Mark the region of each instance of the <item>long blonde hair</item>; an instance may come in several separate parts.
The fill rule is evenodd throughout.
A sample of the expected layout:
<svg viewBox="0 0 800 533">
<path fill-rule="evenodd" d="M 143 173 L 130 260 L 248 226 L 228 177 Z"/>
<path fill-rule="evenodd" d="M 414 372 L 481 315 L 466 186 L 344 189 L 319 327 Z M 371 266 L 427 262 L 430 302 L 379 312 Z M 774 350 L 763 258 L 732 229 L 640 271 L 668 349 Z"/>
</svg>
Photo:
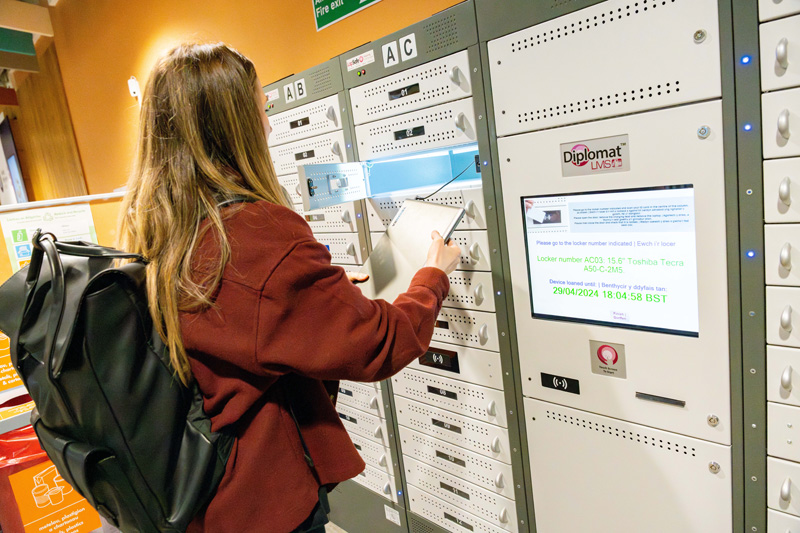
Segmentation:
<svg viewBox="0 0 800 533">
<path fill-rule="evenodd" d="M 264 130 L 255 69 L 251 61 L 223 43 L 179 45 L 163 56 L 153 68 L 143 93 L 137 154 L 120 215 L 119 246 L 125 250 L 142 254 L 147 260 L 147 290 L 151 314 L 159 333 L 166 342 L 174 369 L 182 382 L 188 383 L 192 380 L 190 365 L 181 336 L 179 312 L 199 310 L 212 304 L 212 296 L 231 254 L 219 206 L 226 200 L 241 198 L 287 205 L 270 160 Z M 218 235 L 218 261 L 200 278 L 192 275 L 192 255 L 206 230 Z M 202 231 L 202 220 L 209 221 Z"/>
</svg>

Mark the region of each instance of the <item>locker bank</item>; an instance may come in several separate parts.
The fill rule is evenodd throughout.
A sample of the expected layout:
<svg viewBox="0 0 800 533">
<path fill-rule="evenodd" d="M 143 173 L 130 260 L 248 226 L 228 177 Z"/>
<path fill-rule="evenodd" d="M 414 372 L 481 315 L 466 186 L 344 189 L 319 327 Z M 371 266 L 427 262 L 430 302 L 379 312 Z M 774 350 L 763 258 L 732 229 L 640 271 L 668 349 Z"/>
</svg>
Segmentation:
<svg viewBox="0 0 800 533">
<path fill-rule="evenodd" d="M 800 532 L 800 169 L 800 0 L 404 0 L 225 3 L 80 3 L 75 0 L 0 0 L 0 177 L 7 193 L 0 192 L 1 281 L 25 265 L 12 226 L 22 216 L 79 205 L 89 214 L 89 237 L 112 246 L 138 118 L 137 88 L 161 49 L 187 38 L 225 41 L 250 57 L 258 69 L 270 124 L 269 153 L 278 181 L 336 266 L 358 273 L 408 199 L 464 208 L 464 214 L 451 236 L 462 252 L 426 353 L 388 380 L 372 383 L 340 381 L 335 411 L 367 467 L 331 491 L 330 531 L 355 533 Z M 0 341 L 0 438 L 29 424 L 31 408 Z M 8 464 L 0 447 L 0 482 Z M 1 521 L 0 532 L 18 531 Z"/>
</svg>

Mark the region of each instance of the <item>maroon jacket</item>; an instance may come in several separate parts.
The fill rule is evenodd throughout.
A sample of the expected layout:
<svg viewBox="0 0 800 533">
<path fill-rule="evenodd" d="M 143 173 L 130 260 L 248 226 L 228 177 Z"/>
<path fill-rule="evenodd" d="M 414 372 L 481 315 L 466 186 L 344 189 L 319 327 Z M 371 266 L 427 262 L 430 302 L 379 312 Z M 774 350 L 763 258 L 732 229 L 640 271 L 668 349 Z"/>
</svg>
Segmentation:
<svg viewBox="0 0 800 533">
<path fill-rule="evenodd" d="M 448 277 L 440 269 L 425 267 L 416 274 L 407 292 L 391 303 L 365 298 L 340 267 L 332 266 L 329 251 L 315 240 L 307 223 L 292 210 L 263 201 L 225 208 L 232 214 L 224 223 L 233 253 L 215 297 L 215 306 L 199 313 L 181 313 L 182 337 L 191 361 L 192 372 L 205 396 L 204 405 L 215 431 L 232 425 L 237 437 L 225 474 L 212 501 L 191 524 L 189 532 L 289 532 L 298 526 L 316 505 L 319 485 L 345 481 L 363 471 L 364 464 L 340 421 L 323 380 L 377 381 L 390 377 L 425 352 L 432 336 L 435 318 L 449 289 Z M 193 274 L 200 275 L 215 258 L 214 238 L 210 231 L 201 243 L 193 263 Z M 290 399 L 319 477 L 318 481 L 305 461 L 298 432 L 286 407 Z"/>
</svg>

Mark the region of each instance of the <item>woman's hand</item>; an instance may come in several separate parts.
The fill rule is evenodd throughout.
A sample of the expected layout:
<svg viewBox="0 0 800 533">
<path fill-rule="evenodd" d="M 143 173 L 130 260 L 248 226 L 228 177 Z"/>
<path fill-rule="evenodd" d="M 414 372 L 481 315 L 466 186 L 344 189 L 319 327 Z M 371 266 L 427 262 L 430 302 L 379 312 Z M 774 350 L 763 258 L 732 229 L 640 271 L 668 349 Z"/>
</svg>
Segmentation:
<svg viewBox="0 0 800 533">
<path fill-rule="evenodd" d="M 429 249 L 425 266 L 438 268 L 443 271 L 448 275 L 454 271 L 459 264 L 461 252 L 459 247 L 451 240 L 446 244 L 438 231 L 433 231 L 431 235 L 433 241 Z"/>
<path fill-rule="evenodd" d="M 347 278 L 354 284 L 362 283 L 369 279 L 369 275 L 365 273 L 346 272 Z"/>
</svg>

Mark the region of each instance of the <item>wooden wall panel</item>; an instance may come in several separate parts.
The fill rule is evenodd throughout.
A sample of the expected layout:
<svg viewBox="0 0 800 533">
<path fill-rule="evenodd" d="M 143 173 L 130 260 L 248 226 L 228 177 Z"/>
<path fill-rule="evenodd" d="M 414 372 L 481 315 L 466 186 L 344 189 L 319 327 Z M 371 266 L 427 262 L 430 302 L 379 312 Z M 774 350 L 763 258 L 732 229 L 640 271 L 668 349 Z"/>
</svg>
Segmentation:
<svg viewBox="0 0 800 533">
<path fill-rule="evenodd" d="M 44 200 L 86 195 L 87 190 L 60 71 L 55 45 L 52 39 L 40 39 L 37 49 L 41 71 L 18 77 L 16 90 L 19 105 L 7 108 L 7 114 L 12 117 L 12 129 L 20 160 L 20 164 L 28 189 L 29 200 Z"/>
</svg>

